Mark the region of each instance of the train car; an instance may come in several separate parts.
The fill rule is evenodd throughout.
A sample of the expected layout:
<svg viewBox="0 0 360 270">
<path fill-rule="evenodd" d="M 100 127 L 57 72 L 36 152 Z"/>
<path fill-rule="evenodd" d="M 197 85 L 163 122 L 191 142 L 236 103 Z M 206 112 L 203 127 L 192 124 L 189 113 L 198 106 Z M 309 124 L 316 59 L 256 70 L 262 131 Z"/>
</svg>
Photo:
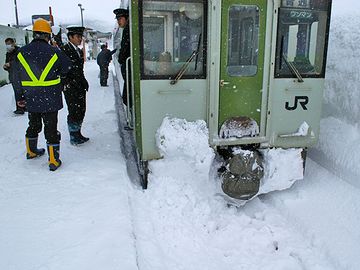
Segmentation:
<svg viewBox="0 0 360 270">
<path fill-rule="evenodd" d="M 194 121 L 200 119 L 206 120 L 209 131 L 209 143 L 224 159 L 224 165 L 220 171 L 226 188 L 230 186 L 232 181 L 236 182 L 236 190 L 225 192 L 230 196 L 242 199 L 249 199 L 257 193 L 262 173 L 261 149 L 276 148 L 294 148 L 305 149 L 314 145 L 318 139 L 324 83 L 331 7 L 331 0 L 218 0 L 214 1 L 198 0 L 131 0 L 129 4 L 130 17 L 131 53 L 126 65 L 133 71 L 124 78 L 128 86 L 130 99 L 126 108 L 126 117 L 136 145 L 136 152 L 143 188 L 147 186 L 148 161 L 161 158 L 156 147 L 155 134 L 165 117 L 169 116 Z"/>
</svg>

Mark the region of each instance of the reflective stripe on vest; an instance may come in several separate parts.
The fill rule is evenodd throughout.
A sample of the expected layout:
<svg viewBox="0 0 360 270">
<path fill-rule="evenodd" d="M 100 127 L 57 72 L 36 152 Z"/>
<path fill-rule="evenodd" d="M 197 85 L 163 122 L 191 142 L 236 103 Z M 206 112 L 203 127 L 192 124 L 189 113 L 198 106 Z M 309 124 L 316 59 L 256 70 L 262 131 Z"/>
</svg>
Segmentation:
<svg viewBox="0 0 360 270">
<path fill-rule="evenodd" d="M 54 80 L 45 81 L 45 79 L 48 74 L 56 61 L 57 61 L 58 57 L 56 53 L 54 54 L 46 66 L 41 75 L 39 80 L 36 76 L 35 76 L 30 67 L 21 53 L 18 53 L 17 57 L 27 73 L 32 81 L 23 81 L 21 82 L 22 86 L 33 86 L 37 87 L 42 86 L 51 86 L 59 84 L 61 81 L 60 77 Z"/>
</svg>

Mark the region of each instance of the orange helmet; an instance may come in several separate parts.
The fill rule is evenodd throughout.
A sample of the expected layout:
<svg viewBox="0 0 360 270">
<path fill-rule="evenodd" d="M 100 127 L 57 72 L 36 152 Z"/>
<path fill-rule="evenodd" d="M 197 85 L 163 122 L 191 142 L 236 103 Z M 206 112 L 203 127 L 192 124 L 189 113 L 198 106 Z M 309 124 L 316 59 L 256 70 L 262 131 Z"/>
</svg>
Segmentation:
<svg viewBox="0 0 360 270">
<path fill-rule="evenodd" d="M 50 24 L 47 20 L 40 18 L 36 20 L 35 19 L 33 26 L 33 32 L 40 32 L 47 33 L 51 34 L 52 32 Z"/>
</svg>

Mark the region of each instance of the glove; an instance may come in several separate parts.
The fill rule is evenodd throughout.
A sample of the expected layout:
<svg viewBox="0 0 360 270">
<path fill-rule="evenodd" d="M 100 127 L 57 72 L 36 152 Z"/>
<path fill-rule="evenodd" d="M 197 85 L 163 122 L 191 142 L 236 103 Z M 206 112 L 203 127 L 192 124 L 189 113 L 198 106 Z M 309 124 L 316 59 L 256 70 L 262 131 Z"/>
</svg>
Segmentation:
<svg viewBox="0 0 360 270">
<path fill-rule="evenodd" d="M 89 86 L 88 82 L 85 78 L 82 83 L 82 85 L 85 91 L 88 91 L 89 87 Z"/>
<path fill-rule="evenodd" d="M 10 69 L 10 63 L 6 63 L 3 65 L 3 69 L 7 71 Z"/>
<path fill-rule="evenodd" d="M 63 91 L 63 92 L 68 91 L 66 90 L 70 89 L 70 85 L 68 84 L 67 84 L 65 86 L 64 84 Z"/>
<path fill-rule="evenodd" d="M 17 101 L 17 103 L 18 107 L 23 108 L 27 107 L 26 106 L 26 101 L 24 100 L 21 100 Z"/>
<path fill-rule="evenodd" d="M 61 76 L 61 82 L 63 86 L 63 91 L 65 91 L 69 89 L 70 87 L 70 80 L 65 76 Z"/>
</svg>

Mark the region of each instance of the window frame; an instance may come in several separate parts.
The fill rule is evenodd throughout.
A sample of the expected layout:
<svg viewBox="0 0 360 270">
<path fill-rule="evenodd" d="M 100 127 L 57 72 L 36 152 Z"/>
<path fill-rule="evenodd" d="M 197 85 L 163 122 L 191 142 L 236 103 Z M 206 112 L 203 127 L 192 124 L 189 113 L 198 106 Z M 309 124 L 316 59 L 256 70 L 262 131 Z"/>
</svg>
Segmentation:
<svg viewBox="0 0 360 270">
<path fill-rule="evenodd" d="M 202 74 L 193 75 L 183 74 L 182 79 L 207 79 L 207 67 L 208 31 L 208 1 L 204 0 L 199 1 L 187 0 L 181 0 L 181 2 L 192 3 L 203 3 L 203 20 L 202 43 L 202 47 L 203 61 L 202 66 L 203 70 Z M 145 74 L 144 57 L 144 32 L 143 23 L 144 1 L 139 1 L 139 31 L 140 53 L 140 80 L 166 80 L 173 79 L 177 74 L 171 75 L 172 74 L 160 75 L 153 75 Z M 175 0 L 153 0 L 159 2 L 180 2 Z"/>
<path fill-rule="evenodd" d="M 233 67 L 237 67 L 233 65 L 230 65 L 230 53 L 232 53 L 232 45 L 230 39 L 231 20 L 230 18 L 231 8 L 234 7 L 254 7 L 256 8 L 257 16 L 253 17 L 248 17 L 242 18 L 244 19 L 240 21 L 241 26 L 241 30 L 243 27 L 243 22 L 249 19 L 256 19 L 252 21 L 254 26 L 253 31 L 255 31 L 257 25 L 258 29 L 257 32 L 252 34 L 254 38 L 251 41 L 254 46 L 253 40 L 254 41 L 256 37 L 257 39 L 257 48 L 255 48 L 255 50 L 259 51 L 260 31 L 259 32 L 260 24 L 260 7 L 254 4 L 234 4 L 229 7 L 228 13 L 229 19 L 227 23 L 228 27 L 227 39 L 228 39 L 227 57 L 226 68 L 226 72 L 229 77 L 239 77 L 237 78 L 246 77 L 254 77 L 258 74 L 259 68 L 258 59 L 259 55 L 257 52 L 256 57 L 256 65 L 237 65 L 240 66 L 248 66 L 246 67 L 256 66 L 256 72 L 252 74 L 248 75 L 244 74 L 232 74 L 228 71 Z M 242 39 L 241 35 L 240 38 L 237 42 L 239 42 L 239 49 L 242 41 Z M 247 32 L 246 31 L 241 31 L 240 35 Z M 255 34 L 257 34 L 256 36 L 255 38 Z"/>
<path fill-rule="evenodd" d="M 277 11 L 278 15 L 277 30 L 276 42 L 275 61 L 274 74 L 274 78 L 280 78 L 278 79 L 287 78 L 295 78 L 297 77 L 290 72 L 287 74 L 282 74 L 279 72 L 280 58 L 279 54 L 281 51 L 282 42 L 280 36 L 281 26 L 280 28 L 281 22 L 281 13 L 284 9 L 285 11 L 294 10 L 308 10 L 312 11 L 312 9 L 301 8 L 293 7 L 279 7 Z M 324 47 L 323 56 L 323 63 L 321 72 L 318 74 L 308 74 L 300 73 L 303 78 L 325 78 L 327 58 L 329 38 L 330 21 L 331 13 L 331 0 L 329 0 L 328 6 L 327 10 L 317 9 L 314 11 L 326 11 L 327 17 L 325 35 Z"/>
</svg>

